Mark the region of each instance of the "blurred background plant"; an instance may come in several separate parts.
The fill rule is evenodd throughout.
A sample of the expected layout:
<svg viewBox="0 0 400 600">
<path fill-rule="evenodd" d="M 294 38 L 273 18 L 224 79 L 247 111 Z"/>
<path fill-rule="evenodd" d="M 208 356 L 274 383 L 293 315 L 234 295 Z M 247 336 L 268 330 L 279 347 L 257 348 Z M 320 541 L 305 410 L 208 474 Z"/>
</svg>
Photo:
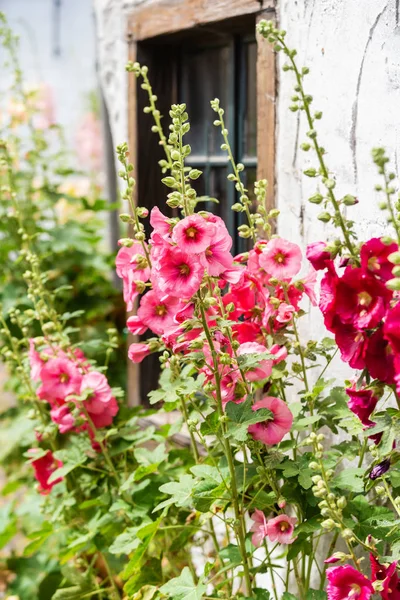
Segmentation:
<svg viewBox="0 0 400 600">
<path fill-rule="evenodd" d="M 0 138 L 6 142 L 14 157 L 13 187 L 17 192 L 26 230 L 34 236 L 35 251 L 41 257 L 48 289 L 54 291 L 55 310 L 68 321 L 68 331 L 82 346 L 85 355 L 108 365 L 108 377 L 111 385 L 125 388 L 126 370 L 124 330 L 125 310 L 120 291 L 112 278 L 113 257 L 109 252 L 105 212 L 117 208 L 102 197 L 103 184 L 101 131 L 95 94 L 89 98 L 90 108 L 84 116 L 76 136 L 76 158 L 67 148 L 62 129 L 55 121 L 55 109 L 50 87 L 27 88 L 18 61 L 18 41 L 0 15 L 0 59 L 3 78 L 9 82 L 8 89 L 0 96 Z M 34 435 L 26 406 L 15 399 L 20 392 L 15 374 L 0 372 L 4 390 L 0 391 L 0 464 L 7 479 L 0 501 L 0 556 L 7 556 L 11 548 L 14 556 L 3 570 L 0 562 L 0 593 L 14 573 L 23 567 L 25 579 L 32 568 L 46 572 L 53 569 L 41 555 L 31 558 L 17 557 L 18 544 L 8 545 L 18 532 L 26 535 L 40 524 L 39 507 L 40 497 L 33 491 L 27 492 L 23 486 L 26 469 L 23 453 L 32 445 Z M 14 334 L 18 332 L 8 317 L 10 309 L 27 310 L 30 306 L 23 275 L 26 268 L 19 257 L 20 243 L 19 223 L 13 207 L 13 199 L 8 191 L 10 172 L 5 161 L 0 166 L 0 293 L 1 313 Z M 74 162 L 81 166 L 82 170 L 75 169 Z M 114 352 L 110 353 L 110 336 Z"/>
</svg>

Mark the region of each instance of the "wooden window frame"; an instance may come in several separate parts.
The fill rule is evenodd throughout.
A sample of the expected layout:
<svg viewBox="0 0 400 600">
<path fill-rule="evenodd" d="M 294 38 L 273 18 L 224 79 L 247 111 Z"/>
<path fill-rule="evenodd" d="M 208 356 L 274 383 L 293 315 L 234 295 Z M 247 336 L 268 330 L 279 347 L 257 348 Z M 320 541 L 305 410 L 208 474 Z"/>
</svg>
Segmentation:
<svg viewBox="0 0 400 600">
<path fill-rule="evenodd" d="M 237 17 L 255 17 L 256 23 L 263 19 L 275 19 L 275 0 L 159 0 L 148 5 L 136 7 L 129 15 L 127 28 L 128 60 L 135 62 L 138 57 L 138 44 L 156 38 L 192 30 L 199 31 Z M 257 179 L 268 179 L 266 203 L 267 211 L 275 206 L 275 143 L 276 121 L 276 68 L 275 53 L 268 43 L 258 43 L 257 61 Z M 138 106 L 137 81 L 134 73 L 128 73 L 128 138 L 130 153 L 130 160 L 134 166 L 134 171 L 137 181 L 140 176 L 138 168 L 138 121 L 139 115 Z M 140 393 L 139 366 L 129 361 L 128 376 L 128 393 L 131 404 L 140 404 Z"/>
</svg>

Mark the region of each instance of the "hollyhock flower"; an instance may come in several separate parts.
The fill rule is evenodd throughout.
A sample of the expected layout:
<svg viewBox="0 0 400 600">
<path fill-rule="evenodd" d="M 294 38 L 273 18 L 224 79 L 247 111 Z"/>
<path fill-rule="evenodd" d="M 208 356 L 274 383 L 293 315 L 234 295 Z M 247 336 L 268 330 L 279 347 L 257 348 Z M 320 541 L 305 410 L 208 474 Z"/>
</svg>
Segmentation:
<svg viewBox="0 0 400 600">
<path fill-rule="evenodd" d="M 315 243 L 308 244 L 306 250 L 306 257 L 309 261 L 315 270 L 323 270 L 332 264 L 332 257 L 330 253 L 326 250 L 326 244 L 323 242 L 313 242 Z"/>
<path fill-rule="evenodd" d="M 81 396 L 85 391 L 89 394 L 84 402 L 84 406 L 89 414 L 94 425 L 98 428 L 107 426 L 111 424 L 119 409 L 118 405 L 106 378 L 104 374 L 96 371 L 91 371 L 83 376 L 80 390 Z"/>
<path fill-rule="evenodd" d="M 372 582 L 379 581 L 383 582 L 383 589 L 379 592 L 383 600 L 400 600 L 400 579 L 397 572 L 397 562 L 393 562 L 387 567 L 380 564 L 376 558 L 370 553 L 370 559 L 372 578 Z"/>
<path fill-rule="evenodd" d="M 225 287 L 226 283 L 235 284 L 239 283 L 242 277 L 243 271 L 242 267 L 238 265 L 234 265 L 230 268 L 226 268 L 220 275 L 220 279 L 218 283 L 221 288 Z"/>
<path fill-rule="evenodd" d="M 355 268 L 348 266 L 337 284 L 336 291 L 335 311 L 343 323 L 350 323 L 355 327 L 360 329 L 376 327 L 385 315 L 392 293 L 385 285 L 377 280 L 373 277 L 364 274 L 361 268 Z"/>
<path fill-rule="evenodd" d="M 320 294 L 319 307 L 324 317 L 324 324 L 328 330 L 334 332 L 333 324 L 336 314 L 335 306 L 336 296 L 336 290 L 338 285 L 339 279 L 334 269 L 330 269 L 324 276 L 321 281 L 320 288 Z"/>
<path fill-rule="evenodd" d="M 361 263 L 361 268 L 367 273 L 371 274 L 385 282 L 393 277 L 392 272 L 394 265 L 388 260 L 388 256 L 392 253 L 398 251 L 398 245 L 394 242 L 388 245 L 384 244 L 380 238 L 373 238 L 362 245 L 360 253 Z"/>
<path fill-rule="evenodd" d="M 328 600 L 368 600 L 374 592 L 372 584 L 365 576 L 353 567 L 349 565 L 333 567 L 328 568 L 326 572 L 328 581 L 327 590 Z"/>
<path fill-rule="evenodd" d="M 148 327 L 144 324 L 142 322 L 138 316 L 136 315 L 135 315 L 128 318 L 127 323 L 128 330 L 134 335 L 141 335 L 147 331 Z"/>
<path fill-rule="evenodd" d="M 57 478 L 49 484 L 49 480 L 52 474 L 59 468 L 63 466 L 62 462 L 55 459 L 50 449 L 46 454 L 41 456 L 36 459 L 34 457 L 38 450 L 33 448 L 28 451 L 32 458 L 31 463 L 34 470 L 34 475 L 39 484 L 39 492 L 43 495 L 48 495 L 54 486 L 62 481 L 62 478 Z"/>
<path fill-rule="evenodd" d="M 232 330 L 235 338 L 242 344 L 246 342 L 256 342 L 261 344 L 264 340 L 264 336 L 260 326 L 256 323 L 247 321 L 248 322 L 240 322 L 236 323 L 232 326 Z"/>
<path fill-rule="evenodd" d="M 151 353 L 150 350 L 149 345 L 145 343 L 132 343 L 129 347 L 128 352 L 128 356 L 131 361 L 135 363 L 140 363 L 147 356 Z"/>
<path fill-rule="evenodd" d="M 193 302 L 188 302 L 185 304 L 183 304 L 175 314 L 173 319 L 176 325 L 184 322 L 185 320 L 190 319 L 193 317 L 194 311 L 195 306 Z"/>
<path fill-rule="evenodd" d="M 253 534 L 251 540 L 252 538 L 252 544 L 256 547 L 260 546 L 267 535 L 267 522 L 264 514 L 260 509 L 256 509 L 251 518 L 254 522 L 250 530 Z"/>
<path fill-rule="evenodd" d="M 175 226 L 172 232 L 172 240 L 179 246 L 180 250 L 191 254 L 193 253 L 197 254 L 205 251 L 210 245 L 216 229 L 214 224 L 208 222 L 201 216 L 197 214 L 193 214 L 179 221 Z"/>
<path fill-rule="evenodd" d="M 201 260 L 209 275 L 214 276 L 220 276 L 223 272 L 232 268 L 233 262 L 233 258 L 230 252 L 232 245 L 232 239 L 223 221 L 220 219 L 214 223 L 214 234 L 210 240 L 209 244 L 206 248 L 204 254 L 201 255 Z"/>
<path fill-rule="evenodd" d="M 259 264 L 270 276 L 280 280 L 287 280 L 297 274 L 301 266 L 301 250 L 297 245 L 281 238 L 273 238 L 267 243 L 259 257 Z"/>
<path fill-rule="evenodd" d="M 287 358 L 288 354 L 287 348 L 284 346 L 279 346 L 278 344 L 274 344 L 269 350 L 269 351 L 273 356 L 273 365 L 275 365 L 284 360 Z"/>
<path fill-rule="evenodd" d="M 116 269 L 117 275 L 121 278 L 128 277 L 129 273 L 134 273 L 134 277 L 133 279 L 145 282 L 149 280 L 150 276 L 150 269 L 148 265 L 143 247 L 140 243 L 135 243 L 130 247 L 121 247 L 116 257 Z"/>
<path fill-rule="evenodd" d="M 278 444 L 290 430 L 293 422 L 293 416 L 285 402 L 278 398 L 266 396 L 253 404 L 252 409 L 255 411 L 262 408 L 266 408 L 270 410 L 272 414 L 272 420 L 254 424 L 249 426 L 248 431 L 253 438 L 267 445 L 271 445 Z"/>
<path fill-rule="evenodd" d="M 43 366 L 41 370 L 41 378 L 42 384 L 38 390 L 38 396 L 49 401 L 59 399 L 63 399 L 72 394 L 78 394 L 79 392 L 82 376 L 75 363 L 65 357 L 50 358 Z"/>
<path fill-rule="evenodd" d="M 282 514 L 274 518 L 268 520 L 267 525 L 267 534 L 269 539 L 273 542 L 277 541 L 278 543 L 285 544 L 290 544 L 294 542 L 297 538 L 293 536 L 294 526 L 298 520 L 289 516 Z"/>
<path fill-rule="evenodd" d="M 391 386 L 395 381 L 395 357 L 393 353 L 392 348 L 388 341 L 384 337 L 384 333 L 382 327 L 379 327 L 366 342 L 365 363 L 371 376 Z"/>
<path fill-rule="evenodd" d="M 149 290 L 141 299 L 137 315 L 141 322 L 158 335 L 162 335 L 169 327 L 174 326 L 174 317 L 180 305 L 179 299 L 173 296 L 163 295 L 161 298 L 155 290 Z"/>
<path fill-rule="evenodd" d="M 256 381 L 267 378 L 271 375 L 273 363 L 271 359 L 263 359 L 257 366 L 253 367 L 246 371 L 246 379 L 249 381 Z M 237 356 L 244 356 L 248 354 L 256 354 L 256 355 L 268 352 L 268 349 L 264 346 L 255 342 L 247 342 L 240 345 L 237 351 Z"/>
<path fill-rule="evenodd" d="M 367 346 L 367 338 L 365 333 L 357 330 L 351 325 L 343 325 L 339 319 L 334 319 L 332 326 L 332 330 L 335 331 L 335 339 L 340 351 L 342 360 L 350 365 L 353 369 L 363 369 L 365 366 L 365 358 Z"/>
<path fill-rule="evenodd" d="M 348 406 L 353 413 L 358 417 L 363 424 L 368 427 L 373 424 L 369 418 L 373 411 L 375 410 L 378 399 L 372 390 L 365 388 L 366 387 L 357 390 L 355 383 L 352 387 L 346 388 L 346 392 L 349 397 Z"/>
<path fill-rule="evenodd" d="M 276 321 L 277 321 L 282 324 L 284 324 L 288 322 L 292 319 L 295 309 L 293 306 L 286 303 L 281 303 L 279 306 L 276 317 Z"/>
<path fill-rule="evenodd" d="M 36 351 L 34 339 L 31 338 L 29 341 L 29 353 L 28 353 L 31 370 L 31 377 L 33 381 L 40 381 L 40 375 L 42 368 L 45 363 L 40 357 L 40 354 Z"/>
<path fill-rule="evenodd" d="M 71 413 L 68 404 L 63 404 L 59 405 L 53 405 L 50 411 L 50 416 L 53 422 L 57 424 L 60 432 L 62 434 L 66 433 L 74 428 L 75 424 L 75 419 Z"/>
<path fill-rule="evenodd" d="M 315 287 L 317 280 L 317 275 L 316 270 L 312 268 L 306 276 L 302 278 L 300 283 L 302 284 L 304 291 L 309 298 L 313 306 L 317 306 L 317 300 L 315 292 Z"/>
<path fill-rule="evenodd" d="M 188 254 L 184 252 L 177 247 L 172 247 L 166 251 L 162 253 L 157 270 L 157 274 L 158 286 L 164 293 L 172 295 L 182 299 L 189 299 L 197 292 L 201 284 L 204 272 L 204 268 L 197 257 Z"/>
<path fill-rule="evenodd" d="M 172 229 L 172 225 L 170 220 L 155 206 L 152 209 L 150 213 L 150 223 L 153 228 L 154 232 L 160 236 L 165 239 L 169 239 Z"/>
<path fill-rule="evenodd" d="M 391 462 L 390 464 L 390 459 L 384 459 L 383 461 L 373 467 L 371 471 L 369 476 L 371 480 L 374 480 L 380 477 L 386 473 L 390 468 Z"/>
<path fill-rule="evenodd" d="M 400 302 L 388 312 L 385 322 L 383 331 L 384 333 L 384 338 L 388 341 L 395 354 L 400 354 Z"/>
</svg>

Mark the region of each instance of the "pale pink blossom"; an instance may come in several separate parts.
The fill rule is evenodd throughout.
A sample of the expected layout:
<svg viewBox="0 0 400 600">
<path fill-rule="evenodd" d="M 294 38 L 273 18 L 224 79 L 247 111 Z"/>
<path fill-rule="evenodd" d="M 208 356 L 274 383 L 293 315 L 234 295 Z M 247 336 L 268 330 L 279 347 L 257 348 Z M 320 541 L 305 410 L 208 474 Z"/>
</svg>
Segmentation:
<svg viewBox="0 0 400 600">
<path fill-rule="evenodd" d="M 141 363 L 144 358 L 150 354 L 149 344 L 144 343 L 132 343 L 129 347 L 128 352 L 128 356 L 131 361 L 135 363 Z"/>
<path fill-rule="evenodd" d="M 297 521 L 297 519 L 293 517 L 290 517 L 285 514 L 281 514 L 274 518 L 267 520 L 267 533 L 268 537 L 271 542 L 275 542 L 276 541 L 282 544 L 290 544 L 294 542 L 297 537 L 293 537 L 294 527 Z"/>
<path fill-rule="evenodd" d="M 129 317 L 127 321 L 127 326 L 129 331 L 134 335 L 141 335 L 147 331 L 148 327 L 144 324 L 142 322 L 137 315 L 132 315 L 134 316 Z"/>
<path fill-rule="evenodd" d="M 279 306 L 276 316 L 276 320 L 280 323 L 284 324 L 288 322 L 292 319 L 295 309 L 293 306 L 286 303 L 281 303 Z"/>
<path fill-rule="evenodd" d="M 280 280 L 287 280 L 297 274 L 300 269 L 302 256 L 299 246 L 281 238 L 273 238 L 263 248 L 259 258 L 259 264 L 270 276 Z"/>
<path fill-rule="evenodd" d="M 254 522 L 254 523 L 249 531 L 253 532 L 252 539 L 252 544 L 256 547 L 260 546 L 267 535 L 267 523 L 266 518 L 263 512 L 256 508 L 251 518 Z"/>
<path fill-rule="evenodd" d="M 171 223 L 169 219 L 161 212 L 159 208 L 155 206 L 152 209 L 150 213 L 150 223 L 153 228 L 152 239 L 154 233 L 165 239 L 169 239 L 172 229 Z"/>
<path fill-rule="evenodd" d="M 204 254 L 201 255 L 201 260 L 209 275 L 214 276 L 219 276 L 226 271 L 232 269 L 233 265 L 233 258 L 230 252 L 232 245 L 232 239 L 222 219 L 218 218 L 219 220 L 215 222 L 215 232 L 208 246 L 205 250 Z"/>
<path fill-rule="evenodd" d="M 262 360 L 257 366 L 253 367 L 246 371 L 246 378 L 250 381 L 256 381 L 267 378 L 271 375 L 273 362 L 272 359 L 267 358 Z M 264 346 L 256 342 L 245 342 L 239 346 L 237 352 L 238 356 L 242 356 L 248 354 L 255 354 L 257 355 L 268 352 L 268 349 Z"/>
</svg>

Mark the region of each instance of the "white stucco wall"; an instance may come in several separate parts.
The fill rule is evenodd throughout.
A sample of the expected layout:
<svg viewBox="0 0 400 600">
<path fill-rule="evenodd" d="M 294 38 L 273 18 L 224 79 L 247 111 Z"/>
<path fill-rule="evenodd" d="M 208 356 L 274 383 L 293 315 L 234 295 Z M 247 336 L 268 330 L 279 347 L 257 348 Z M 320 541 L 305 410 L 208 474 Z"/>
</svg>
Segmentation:
<svg viewBox="0 0 400 600">
<path fill-rule="evenodd" d="M 314 96 L 316 109 L 323 110 L 323 119 L 319 122 L 320 140 L 328 152 L 326 159 L 338 182 L 337 194 L 354 193 L 361 202 L 349 210 L 361 235 L 382 233 L 386 227 L 383 215 L 376 207 L 377 193 L 373 190 L 378 177 L 371 159 L 371 148 L 383 144 L 396 165 L 400 148 L 400 0 L 281 0 L 276 7 L 280 25 L 287 30 L 287 43 L 298 50 L 298 61 L 310 67 L 311 72 L 306 81 L 308 92 Z M 302 176 L 302 170 L 310 165 L 317 165 L 314 156 L 298 149 L 298 143 L 304 140 L 307 129 L 303 121 L 299 128 L 298 119 L 304 116 L 288 111 L 293 85 L 293 74 L 280 72 L 277 116 L 276 199 L 280 211 L 279 234 L 303 245 L 308 242 L 326 238 L 330 230 L 315 218 L 321 209 L 307 202 L 307 197 L 315 191 L 315 180 Z M 125 39 L 126 17 L 133 6 L 150 0 L 93 0 L 97 19 L 100 69 L 100 74 L 110 111 L 115 144 L 127 139 L 127 102 L 125 66 L 127 47 Z M 322 321 L 316 311 L 304 320 L 303 326 L 315 337 L 320 337 Z"/>
</svg>

